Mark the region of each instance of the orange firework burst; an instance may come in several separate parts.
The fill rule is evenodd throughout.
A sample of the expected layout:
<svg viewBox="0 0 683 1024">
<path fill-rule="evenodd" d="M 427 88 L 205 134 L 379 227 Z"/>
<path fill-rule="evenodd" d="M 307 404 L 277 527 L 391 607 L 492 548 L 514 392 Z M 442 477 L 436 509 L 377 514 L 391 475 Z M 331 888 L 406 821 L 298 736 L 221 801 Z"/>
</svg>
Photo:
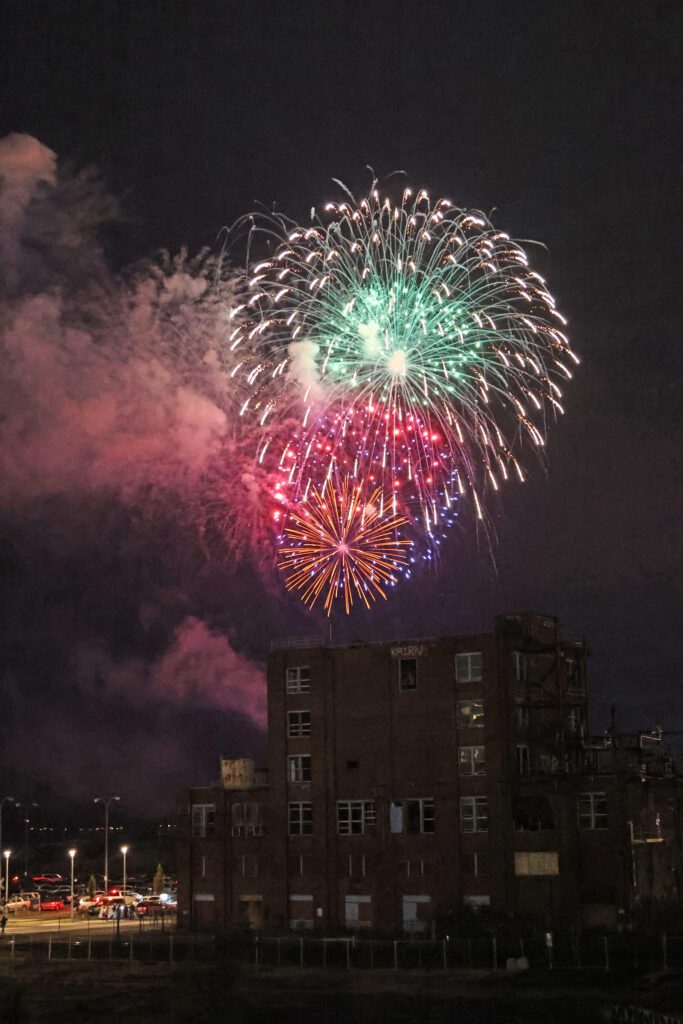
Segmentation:
<svg viewBox="0 0 683 1024">
<path fill-rule="evenodd" d="M 287 590 L 302 590 L 301 599 L 312 608 L 325 590 L 324 610 L 330 615 L 333 602 L 343 594 L 347 615 L 353 603 L 355 591 L 367 607 L 380 596 L 386 599 L 385 586 L 398 582 L 398 572 L 405 572 L 410 566 L 405 550 L 412 542 L 399 538 L 397 531 L 408 519 L 394 512 L 385 515 L 384 508 L 387 503 L 380 486 L 375 489 L 367 502 L 363 501 L 360 485 L 352 486 L 347 476 L 337 488 L 329 478 L 320 491 L 312 486 L 309 497 L 297 508 L 289 513 L 284 533 L 293 544 L 282 548 L 278 568 L 283 572 Z"/>
</svg>

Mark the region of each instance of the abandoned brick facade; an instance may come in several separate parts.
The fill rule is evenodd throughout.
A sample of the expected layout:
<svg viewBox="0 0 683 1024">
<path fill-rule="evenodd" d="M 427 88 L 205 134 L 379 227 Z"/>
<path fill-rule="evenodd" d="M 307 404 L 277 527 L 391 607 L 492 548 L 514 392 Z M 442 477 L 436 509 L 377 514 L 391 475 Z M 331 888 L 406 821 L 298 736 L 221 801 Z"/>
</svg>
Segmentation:
<svg viewBox="0 0 683 1024">
<path fill-rule="evenodd" d="M 596 739 L 589 734 L 585 643 L 562 637 L 555 617 L 526 614 L 498 617 L 492 633 L 334 647 L 313 641 L 274 643 L 268 666 L 268 770 L 258 773 L 249 759 L 222 761 L 222 783 L 184 793 L 180 803 L 181 920 L 196 927 L 227 927 L 246 924 L 271 931 L 312 930 L 331 935 L 361 930 L 373 934 L 441 934 L 464 916 L 566 928 L 615 927 L 661 923 L 681 913 L 681 779 L 660 731 L 620 737 L 613 730 Z"/>
</svg>

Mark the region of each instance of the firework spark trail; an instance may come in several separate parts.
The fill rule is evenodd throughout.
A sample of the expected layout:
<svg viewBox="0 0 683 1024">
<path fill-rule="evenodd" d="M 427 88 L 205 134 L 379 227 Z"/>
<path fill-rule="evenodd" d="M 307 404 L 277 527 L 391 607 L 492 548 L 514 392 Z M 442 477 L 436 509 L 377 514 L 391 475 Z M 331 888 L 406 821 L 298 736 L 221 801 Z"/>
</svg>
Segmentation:
<svg viewBox="0 0 683 1024">
<path fill-rule="evenodd" d="M 280 548 L 281 560 L 278 565 L 284 574 L 287 590 L 302 590 L 302 600 L 312 608 L 325 590 L 324 608 L 329 616 L 335 600 L 343 594 L 346 613 L 350 613 L 355 591 L 368 609 L 378 596 L 386 598 L 385 587 L 397 583 L 399 572 L 404 572 L 410 566 L 404 550 L 412 542 L 398 537 L 397 530 L 408 521 L 401 515 L 382 515 L 381 488 L 374 489 L 367 503 L 363 503 L 361 487 L 346 477 L 340 482 L 328 479 L 320 491 L 314 485 L 307 500 L 290 513 L 284 533 L 293 544 Z"/>
<path fill-rule="evenodd" d="M 413 199 L 409 189 L 395 206 L 374 189 L 365 200 L 328 204 L 326 225 L 316 216 L 308 229 L 277 216 L 251 230 L 265 233 L 276 251 L 248 270 L 248 294 L 230 343 L 246 352 L 248 396 L 240 412 L 257 420 L 263 434 L 259 452 L 274 451 L 278 421 L 286 414 L 298 413 L 300 428 L 280 447 L 280 463 L 294 503 L 337 471 L 377 483 L 390 498 L 392 512 L 400 508 L 430 536 L 452 518 L 459 496 L 469 495 L 478 518 L 484 518 L 484 496 L 511 476 L 525 479 L 518 455 L 523 431 L 537 449 L 544 445 L 547 411 L 562 413 L 560 380 L 571 378 L 570 362 L 578 362 L 562 329 L 565 323 L 541 276 L 532 271 L 523 248 L 477 211 L 461 210 L 444 198 L 432 204 L 424 189 Z"/>
</svg>

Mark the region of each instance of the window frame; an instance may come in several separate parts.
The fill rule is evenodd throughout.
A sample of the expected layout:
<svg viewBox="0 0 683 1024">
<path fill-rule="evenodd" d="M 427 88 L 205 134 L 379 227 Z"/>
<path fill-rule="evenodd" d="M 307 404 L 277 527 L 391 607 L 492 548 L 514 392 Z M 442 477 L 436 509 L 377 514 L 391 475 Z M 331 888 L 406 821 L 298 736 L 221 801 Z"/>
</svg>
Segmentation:
<svg viewBox="0 0 683 1024">
<path fill-rule="evenodd" d="M 287 695 L 291 695 L 306 694 L 310 693 L 310 669 L 308 665 L 301 665 L 297 666 L 287 666 L 285 673 L 285 687 Z M 304 672 L 306 673 L 305 679 L 301 676 Z"/>
<path fill-rule="evenodd" d="M 287 712 L 287 738 L 304 738 L 311 736 L 311 714 L 309 709 L 296 709 Z M 305 722 L 302 716 L 309 716 Z M 296 728 L 294 723 L 298 721 L 298 725 Z"/>
<path fill-rule="evenodd" d="M 587 791 L 580 793 L 577 799 L 577 815 L 579 828 L 583 831 L 603 831 L 609 829 L 607 792 L 603 791 Z M 600 801 L 604 806 L 604 810 L 597 811 L 596 806 Z M 586 804 L 588 800 L 589 807 L 588 811 L 582 810 L 582 803 Z M 598 819 L 604 820 L 604 824 L 597 824 Z M 586 819 L 589 823 L 585 823 Z"/>
<path fill-rule="evenodd" d="M 391 801 L 390 808 L 390 834 L 430 835 L 436 833 L 435 797 L 426 798 L 409 798 Z M 420 827 L 416 830 L 408 827 L 410 819 L 408 807 L 412 804 L 417 806 L 417 820 Z M 392 809 L 401 806 L 401 829 L 394 828 Z M 431 828 L 425 828 L 425 824 L 430 824 Z"/>
<path fill-rule="evenodd" d="M 476 683 L 481 683 L 483 680 L 483 651 L 467 651 L 455 653 L 455 679 L 457 684 L 462 685 L 468 685 Z M 466 673 L 461 674 L 460 667 L 461 663 L 467 666 Z M 473 659 L 478 659 L 478 669 L 474 669 L 473 675 Z M 461 659 L 467 659 L 463 663 Z"/>
<path fill-rule="evenodd" d="M 460 826 L 462 834 L 476 834 L 487 833 L 489 830 L 488 796 L 484 795 L 460 796 Z M 465 811 L 471 808 L 471 814 L 466 814 Z M 485 824 L 485 827 L 479 827 L 482 820 Z M 471 823 L 472 827 L 465 827 Z"/>
<path fill-rule="evenodd" d="M 516 775 L 519 777 L 524 777 L 531 774 L 531 753 L 529 743 L 518 743 L 515 747 L 515 761 Z"/>
<path fill-rule="evenodd" d="M 456 700 L 456 709 L 457 727 L 460 729 L 484 729 L 486 716 L 484 700 L 478 698 L 473 700 L 463 699 Z M 468 721 L 463 721 L 461 710 L 464 706 L 477 704 L 481 707 L 481 711 L 480 720 L 474 722 L 471 714 Z"/>
<path fill-rule="evenodd" d="M 310 754 L 291 754 L 287 756 L 287 778 L 289 784 L 300 785 L 310 784 L 312 780 L 312 759 Z"/>
<path fill-rule="evenodd" d="M 368 835 L 368 828 L 376 826 L 376 800 L 337 800 L 337 834 L 342 836 Z M 356 828 L 353 826 L 361 826 Z"/>
<path fill-rule="evenodd" d="M 210 835 L 215 831 L 215 815 L 216 807 L 215 802 L 211 803 L 191 803 L 190 808 L 190 814 L 191 838 L 205 838 Z"/>
<path fill-rule="evenodd" d="M 459 776 L 464 778 L 469 777 L 484 776 L 487 774 L 486 759 L 486 744 L 477 744 L 475 745 L 460 745 L 458 748 L 458 772 Z M 483 762 L 479 762 L 479 766 L 477 769 L 476 755 L 473 754 L 474 751 L 483 751 Z M 469 759 L 464 763 L 462 756 L 463 752 L 469 752 Z M 466 765 L 470 770 L 464 771 Z"/>
<path fill-rule="evenodd" d="M 400 692 L 410 692 L 418 689 L 418 659 L 415 657 L 400 657 L 398 660 L 398 680 Z M 403 666 L 410 663 L 414 666 L 413 685 L 406 685 L 403 681 Z"/>
<path fill-rule="evenodd" d="M 291 837 L 313 835 L 313 809 L 311 801 L 290 801 L 288 804 L 288 835 Z"/>
</svg>

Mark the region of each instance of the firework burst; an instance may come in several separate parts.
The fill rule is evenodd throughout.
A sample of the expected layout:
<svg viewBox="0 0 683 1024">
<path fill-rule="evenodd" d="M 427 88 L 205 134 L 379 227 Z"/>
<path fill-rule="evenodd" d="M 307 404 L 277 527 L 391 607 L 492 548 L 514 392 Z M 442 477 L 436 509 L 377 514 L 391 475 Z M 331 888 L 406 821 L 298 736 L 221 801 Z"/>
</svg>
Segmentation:
<svg viewBox="0 0 683 1024">
<path fill-rule="evenodd" d="M 286 589 L 301 591 L 301 599 L 312 608 L 324 593 L 324 610 L 330 615 L 333 603 L 343 596 L 346 613 L 350 612 L 355 593 L 368 609 L 378 596 L 386 599 L 386 588 L 397 583 L 399 574 L 408 571 L 409 561 L 405 550 L 412 542 L 399 538 L 398 529 L 407 522 L 401 514 L 382 514 L 382 493 L 379 487 L 374 490 L 367 502 L 363 500 L 361 488 L 346 477 L 339 483 L 328 479 L 320 490 L 312 485 L 308 498 L 290 513 L 283 533 L 289 542 L 280 549 L 279 569 L 284 573 Z"/>
<path fill-rule="evenodd" d="M 572 378 L 571 364 L 578 362 L 563 330 L 565 323 L 542 277 L 532 270 L 523 248 L 478 211 L 459 209 L 445 198 L 432 203 L 426 192 L 405 190 L 400 203 L 393 204 L 374 189 L 366 199 L 327 205 L 324 221 L 314 214 L 310 228 L 299 227 L 278 216 L 251 230 L 268 234 L 274 253 L 250 268 L 247 298 L 231 331 L 230 348 L 244 351 L 244 370 L 248 393 L 240 412 L 253 417 L 261 432 L 258 459 L 275 459 L 294 502 L 305 500 L 312 486 L 319 488 L 336 473 L 370 481 L 387 494 L 392 514 L 404 513 L 430 539 L 454 518 L 456 503 L 467 496 L 479 518 L 484 518 L 484 496 L 512 476 L 525 479 L 520 457 L 524 436 L 538 449 L 544 445 L 547 415 L 563 412 L 560 381 Z M 285 415 L 298 415 L 298 428 L 283 443 L 276 426 Z"/>
</svg>

